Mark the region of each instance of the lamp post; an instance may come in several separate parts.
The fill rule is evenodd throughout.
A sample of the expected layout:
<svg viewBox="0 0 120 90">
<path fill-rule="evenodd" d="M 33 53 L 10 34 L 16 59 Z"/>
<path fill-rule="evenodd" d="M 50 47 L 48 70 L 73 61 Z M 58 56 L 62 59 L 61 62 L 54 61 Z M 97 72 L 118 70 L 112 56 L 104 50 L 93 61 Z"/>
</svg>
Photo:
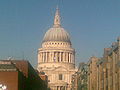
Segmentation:
<svg viewBox="0 0 120 90">
<path fill-rule="evenodd" d="M 7 90 L 7 86 L 6 85 L 0 84 L 0 90 Z"/>
</svg>

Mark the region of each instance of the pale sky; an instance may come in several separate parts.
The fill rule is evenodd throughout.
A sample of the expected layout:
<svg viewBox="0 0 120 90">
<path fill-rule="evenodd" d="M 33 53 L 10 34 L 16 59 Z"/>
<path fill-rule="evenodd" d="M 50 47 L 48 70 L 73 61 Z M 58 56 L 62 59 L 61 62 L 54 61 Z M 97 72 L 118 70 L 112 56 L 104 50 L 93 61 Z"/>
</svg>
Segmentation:
<svg viewBox="0 0 120 90">
<path fill-rule="evenodd" d="M 110 47 L 112 42 L 116 41 L 118 36 L 120 36 L 120 0 L 58 0 L 6 0 L 0 0 L 0 59 L 6 59 L 10 56 L 14 57 L 16 59 L 27 59 L 32 65 L 36 67 L 37 63 L 37 51 L 39 47 L 40 49 L 41 42 L 46 31 L 51 27 L 52 27 L 55 10 L 57 5 L 59 6 L 61 18 L 62 26 L 63 27 L 70 33 L 72 44 L 76 51 L 76 62 L 78 63 L 83 61 L 87 62 L 92 55 L 99 57 L 101 57 L 103 53 L 103 48 L 108 47 Z"/>
</svg>

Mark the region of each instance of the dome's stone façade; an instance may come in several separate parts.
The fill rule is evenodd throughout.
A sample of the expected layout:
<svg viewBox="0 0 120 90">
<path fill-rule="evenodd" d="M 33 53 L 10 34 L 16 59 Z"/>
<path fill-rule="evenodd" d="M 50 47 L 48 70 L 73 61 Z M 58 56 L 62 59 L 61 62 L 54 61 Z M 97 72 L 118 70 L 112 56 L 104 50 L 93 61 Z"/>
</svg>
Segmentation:
<svg viewBox="0 0 120 90">
<path fill-rule="evenodd" d="M 48 30 L 45 34 L 42 43 L 42 47 L 38 49 L 38 71 L 41 72 L 41 71 L 45 73 L 48 77 L 49 82 L 48 83 L 49 88 L 50 86 L 50 90 L 71 90 L 71 86 L 72 76 L 76 71 L 75 66 L 75 51 L 73 47 L 72 49 L 72 43 L 71 45 L 70 37 L 66 30 L 63 28 L 62 27 L 60 23 L 60 17 L 58 7 L 55 15 L 54 22 L 53 26 L 49 29 Z"/>
<path fill-rule="evenodd" d="M 54 28 L 50 28 L 46 33 L 43 39 L 43 42 L 54 41 L 59 41 L 71 43 L 69 34 L 63 29 L 65 28 L 57 27 L 52 27 Z"/>
<path fill-rule="evenodd" d="M 59 41 L 62 42 L 60 41 L 65 42 L 71 43 L 69 34 L 68 34 L 66 30 L 63 30 L 65 29 L 61 27 L 60 20 L 59 10 L 57 10 L 55 15 L 53 27 L 48 30 L 45 34 L 44 39 L 43 37 L 43 42 L 54 41 Z"/>
</svg>

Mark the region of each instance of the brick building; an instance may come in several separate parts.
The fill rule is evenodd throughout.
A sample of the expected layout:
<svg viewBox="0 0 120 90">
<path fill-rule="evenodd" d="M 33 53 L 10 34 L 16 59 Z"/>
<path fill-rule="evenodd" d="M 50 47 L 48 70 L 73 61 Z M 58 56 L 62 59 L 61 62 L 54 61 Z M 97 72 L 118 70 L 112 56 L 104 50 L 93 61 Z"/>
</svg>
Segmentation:
<svg viewBox="0 0 120 90">
<path fill-rule="evenodd" d="M 4 90 L 47 90 L 47 86 L 45 82 L 41 79 L 36 71 L 35 69 L 34 71 L 34 69 L 28 61 L 20 60 L 0 60 L 0 89 L 4 87 L 7 88 Z"/>
<path fill-rule="evenodd" d="M 9 61 L 5 61 L 4 63 L 4 61 L 0 61 L 0 79 L 1 89 L 3 85 L 4 86 L 6 87 L 6 90 L 22 90 L 20 89 L 25 90 L 25 77 L 22 72 L 18 71 L 20 70 L 16 68 L 16 66 Z"/>
</svg>

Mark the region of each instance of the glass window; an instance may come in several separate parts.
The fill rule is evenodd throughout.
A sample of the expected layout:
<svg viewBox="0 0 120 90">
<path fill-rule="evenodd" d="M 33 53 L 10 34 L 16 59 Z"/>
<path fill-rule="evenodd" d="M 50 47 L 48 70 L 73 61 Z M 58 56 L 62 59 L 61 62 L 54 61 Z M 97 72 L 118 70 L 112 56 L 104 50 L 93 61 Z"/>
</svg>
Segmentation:
<svg viewBox="0 0 120 90">
<path fill-rule="evenodd" d="M 62 80 L 62 74 L 59 74 L 59 80 Z"/>
</svg>

